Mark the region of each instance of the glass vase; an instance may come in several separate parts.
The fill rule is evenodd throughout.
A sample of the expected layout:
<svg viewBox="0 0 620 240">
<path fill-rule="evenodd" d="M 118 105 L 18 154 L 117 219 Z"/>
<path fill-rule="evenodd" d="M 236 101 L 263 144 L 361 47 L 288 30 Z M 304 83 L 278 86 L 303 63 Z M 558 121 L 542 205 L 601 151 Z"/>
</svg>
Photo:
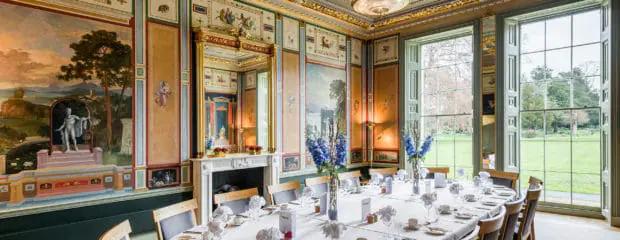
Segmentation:
<svg viewBox="0 0 620 240">
<path fill-rule="evenodd" d="M 411 174 L 413 185 L 413 195 L 420 195 L 420 170 L 418 166 L 414 166 L 412 172 L 412 176 Z"/>
<path fill-rule="evenodd" d="M 328 212 L 328 216 L 329 220 L 333 221 L 337 221 L 338 219 L 338 208 L 337 204 L 338 188 L 338 181 L 337 177 L 334 173 L 330 173 L 329 176 L 329 187 Z"/>
</svg>

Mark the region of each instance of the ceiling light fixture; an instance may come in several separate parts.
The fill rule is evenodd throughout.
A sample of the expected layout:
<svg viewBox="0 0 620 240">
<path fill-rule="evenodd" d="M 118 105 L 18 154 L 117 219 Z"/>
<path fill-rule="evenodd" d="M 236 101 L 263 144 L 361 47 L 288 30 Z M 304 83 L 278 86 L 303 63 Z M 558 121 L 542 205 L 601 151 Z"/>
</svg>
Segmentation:
<svg viewBox="0 0 620 240">
<path fill-rule="evenodd" d="M 366 15 L 375 16 L 381 16 L 389 14 L 400 10 L 407 6 L 410 2 L 410 0 L 354 0 L 351 4 L 354 10 L 359 13 Z"/>
</svg>

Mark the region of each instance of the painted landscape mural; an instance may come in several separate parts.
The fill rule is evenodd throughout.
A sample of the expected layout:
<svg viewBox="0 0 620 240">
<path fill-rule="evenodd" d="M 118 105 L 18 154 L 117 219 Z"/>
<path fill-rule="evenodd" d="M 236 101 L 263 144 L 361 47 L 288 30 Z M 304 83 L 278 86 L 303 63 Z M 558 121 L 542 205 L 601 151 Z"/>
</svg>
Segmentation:
<svg viewBox="0 0 620 240">
<path fill-rule="evenodd" d="M 37 168 L 37 153 L 41 150 L 48 149 L 61 152 L 85 150 L 82 148 L 101 149 L 103 164 L 112 164 L 122 166 L 131 165 L 132 155 L 132 91 L 133 86 L 131 28 L 5 3 L 0 3 L 0 85 L 0 163 L 4 165 L 6 175 Z M 80 135 L 65 130 L 68 126 L 69 118 L 80 123 L 75 131 L 80 130 Z M 71 144 L 70 148 L 65 147 L 65 139 Z M 76 135 L 77 141 L 67 137 Z M 73 108 L 72 112 L 66 109 Z"/>
<path fill-rule="evenodd" d="M 338 132 L 346 136 L 346 102 L 346 72 L 342 69 L 334 68 L 316 64 L 307 64 L 306 81 L 306 138 L 311 137 L 322 137 L 326 138 L 329 134 L 328 129 L 330 119 L 333 119 L 337 124 Z M 309 153 L 307 153 L 305 163 L 307 168 L 315 166 Z"/>
</svg>

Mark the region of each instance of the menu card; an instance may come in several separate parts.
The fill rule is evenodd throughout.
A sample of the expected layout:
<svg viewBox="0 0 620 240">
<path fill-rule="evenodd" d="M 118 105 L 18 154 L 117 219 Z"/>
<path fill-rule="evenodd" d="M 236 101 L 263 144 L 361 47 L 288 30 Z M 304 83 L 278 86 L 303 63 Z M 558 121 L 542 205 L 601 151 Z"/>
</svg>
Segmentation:
<svg viewBox="0 0 620 240">
<path fill-rule="evenodd" d="M 318 214 L 322 215 L 326 214 L 328 203 L 328 197 L 327 193 L 324 193 L 320 198 L 320 213 Z"/>
<path fill-rule="evenodd" d="M 385 181 L 386 187 L 385 195 L 386 194 L 392 194 L 393 184 L 393 178 L 391 177 L 386 177 L 384 181 Z"/>
<path fill-rule="evenodd" d="M 290 231 L 291 232 L 293 237 L 297 236 L 296 235 L 296 212 L 292 210 L 286 210 L 280 212 L 279 221 L 279 228 L 282 233 L 286 233 Z"/>
<path fill-rule="evenodd" d="M 371 198 L 364 198 L 366 199 L 362 199 L 361 205 L 362 209 L 362 217 L 361 215 L 362 221 L 365 221 L 367 216 L 370 214 L 371 210 Z"/>
</svg>

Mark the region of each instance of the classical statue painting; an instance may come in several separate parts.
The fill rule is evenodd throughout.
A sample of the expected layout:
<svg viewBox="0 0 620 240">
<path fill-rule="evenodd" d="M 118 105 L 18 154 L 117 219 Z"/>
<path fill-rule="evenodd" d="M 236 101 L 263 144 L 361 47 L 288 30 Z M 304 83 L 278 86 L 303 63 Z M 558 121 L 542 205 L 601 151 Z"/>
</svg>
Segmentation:
<svg viewBox="0 0 620 240">
<path fill-rule="evenodd" d="M 46 164 L 53 164 L 54 160 L 73 159 L 80 154 L 80 159 L 86 158 L 104 165 L 130 166 L 132 159 L 132 94 L 133 90 L 132 43 L 132 31 L 130 27 L 100 22 L 43 10 L 5 3 L 0 3 L 0 49 L 0 114 L 0 164 L 6 165 L 6 170 L 0 174 L 12 174 L 42 168 L 41 159 L 47 159 Z"/>
</svg>

